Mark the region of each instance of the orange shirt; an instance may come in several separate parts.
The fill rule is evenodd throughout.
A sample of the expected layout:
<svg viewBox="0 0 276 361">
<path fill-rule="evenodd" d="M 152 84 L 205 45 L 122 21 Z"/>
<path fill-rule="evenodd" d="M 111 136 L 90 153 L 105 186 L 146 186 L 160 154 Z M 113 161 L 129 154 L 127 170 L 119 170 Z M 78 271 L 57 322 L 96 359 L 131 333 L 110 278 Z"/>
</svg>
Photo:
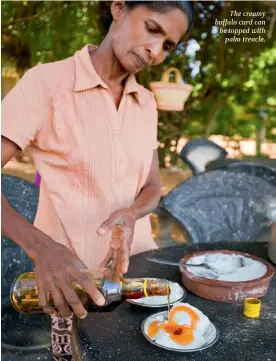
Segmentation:
<svg viewBox="0 0 276 361">
<path fill-rule="evenodd" d="M 130 206 L 144 185 L 150 169 L 153 154 L 153 150 L 157 148 L 157 115 L 156 104 L 152 93 L 137 83 L 133 74 L 128 77 L 120 105 L 117 111 L 111 92 L 93 68 L 88 50 L 93 45 L 87 45 L 72 57 L 61 61 L 36 66 L 26 72 L 19 82 L 2 101 L 2 135 L 13 141 L 22 149 L 28 146 L 41 177 L 39 204 L 35 222 L 35 226 L 57 241 L 69 247 L 89 268 L 98 267 L 108 250 L 111 234 L 100 236 L 95 232 L 102 222 L 108 218 L 113 211 Z M 154 249 L 156 245 L 152 238 L 149 215 L 137 221 L 132 247 L 132 254 Z"/>
</svg>

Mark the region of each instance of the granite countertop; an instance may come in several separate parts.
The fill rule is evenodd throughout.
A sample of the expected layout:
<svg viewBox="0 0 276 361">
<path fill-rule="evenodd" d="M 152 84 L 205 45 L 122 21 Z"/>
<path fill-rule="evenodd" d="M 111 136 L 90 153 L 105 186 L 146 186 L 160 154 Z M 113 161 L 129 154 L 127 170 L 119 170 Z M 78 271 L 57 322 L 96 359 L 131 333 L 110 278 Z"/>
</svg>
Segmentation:
<svg viewBox="0 0 276 361">
<path fill-rule="evenodd" d="M 262 305 L 261 316 L 256 319 L 250 319 L 243 316 L 243 303 L 233 304 L 218 303 L 200 298 L 188 292 L 184 302 L 190 303 L 206 314 L 219 329 L 220 337 L 216 344 L 210 348 L 200 352 L 184 353 L 171 352 L 153 345 L 144 338 L 141 332 L 141 324 L 147 316 L 164 309 L 149 309 L 135 306 L 126 302 L 110 313 L 90 313 L 84 321 L 76 320 L 73 335 L 73 350 L 75 357 L 75 361 L 122 361 L 127 360 L 140 361 L 144 360 L 151 361 L 187 360 L 192 361 L 220 361 L 236 359 L 243 361 L 276 361 L 276 276 L 271 281 L 268 294 L 262 298 Z M 177 261 L 186 254 L 195 251 L 209 249 L 229 249 L 251 253 L 267 260 L 267 243 L 223 243 L 218 244 L 186 245 L 165 248 L 132 257 L 128 277 L 160 277 L 181 283 L 180 274 L 178 268 L 155 264 L 145 260 L 145 256 L 157 256 L 167 259 Z"/>
<path fill-rule="evenodd" d="M 263 157 L 258 157 L 260 158 L 255 158 L 249 159 L 251 158 L 243 159 L 234 159 L 230 158 L 217 160 L 208 162 L 206 166 L 207 171 L 208 170 L 226 167 L 233 164 L 237 165 L 241 164 L 254 165 L 265 166 L 276 169 L 276 159 L 274 159 Z"/>
</svg>

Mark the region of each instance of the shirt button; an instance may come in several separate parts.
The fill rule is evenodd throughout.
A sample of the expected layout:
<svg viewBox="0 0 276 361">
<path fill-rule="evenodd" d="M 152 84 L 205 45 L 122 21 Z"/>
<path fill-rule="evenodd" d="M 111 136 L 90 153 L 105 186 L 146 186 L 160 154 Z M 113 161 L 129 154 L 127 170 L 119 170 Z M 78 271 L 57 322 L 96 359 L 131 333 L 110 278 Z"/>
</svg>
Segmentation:
<svg viewBox="0 0 276 361">
<path fill-rule="evenodd" d="M 116 135 L 116 139 L 118 140 L 122 140 L 122 137 L 118 135 Z"/>
</svg>

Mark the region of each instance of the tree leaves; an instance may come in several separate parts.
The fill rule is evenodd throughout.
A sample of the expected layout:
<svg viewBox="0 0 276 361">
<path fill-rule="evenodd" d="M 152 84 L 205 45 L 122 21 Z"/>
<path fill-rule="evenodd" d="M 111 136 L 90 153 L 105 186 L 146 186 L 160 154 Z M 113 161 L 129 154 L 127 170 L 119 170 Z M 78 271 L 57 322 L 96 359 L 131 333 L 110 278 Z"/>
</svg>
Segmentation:
<svg viewBox="0 0 276 361">
<path fill-rule="evenodd" d="M 163 158 L 168 154 L 175 160 L 175 148 L 172 152 L 171 140 L 177 141 L 182 137 L 204 136 L 213 133 L 229 136 L 255 137 L 259 116 L 258 111 L 262 108 L 269 118 L 265 123 L 267 139 L 275 141 L 276 135 L 276 101 L 274 96 L 276 87 L 276 26 L 272 29 L 270 7 L 263 2 L 250 1 L 246 2 L 196 1 L 196 24 L 188 39 L 179 45 L 177 51 L 169 54 L 163 64 L 145 70 L 137 75 L 137 80 L 148 88 L 150 82 L 160 80 L 164 70 L 172 66 L 177 67 L 181 72 L 186 82 L 194 86 L 193 94 L 188 99 L 182 112 L 159 112 L 159 140 L 165 146 L 160 149 Z M 99 44 L 106 31 L 106 17 L 111 2 L 96 1 L 4 1 L 0 4 L 2 8 L 2 56 L 4 60 L 14 61 L 20 73 L 39 62 L 55 61 L 72 55 L 87 43 Z M 215 20 L 229 19 L 231 10 L 258 12 L 266 12 L 266 30 L 272 30 L 271 36 L 263 43 L 225 43 L 225 37 L 215 25 Z"/>
</svg>

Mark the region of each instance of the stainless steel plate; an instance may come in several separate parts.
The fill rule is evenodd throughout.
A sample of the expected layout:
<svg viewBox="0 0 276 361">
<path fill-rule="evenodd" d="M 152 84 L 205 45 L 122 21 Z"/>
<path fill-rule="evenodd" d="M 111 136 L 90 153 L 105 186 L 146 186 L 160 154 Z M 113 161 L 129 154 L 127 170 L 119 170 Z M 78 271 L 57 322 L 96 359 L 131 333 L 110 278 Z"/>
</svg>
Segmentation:
<svg viewBox="0 0 276 361">
<path fill-rule="evenodd" d="M 127 302 L 141 307 L 153 308 L 157 308 L 168 307 L 168 303 L 167 302 L 165 303 L 156 304 L 146 303 L 147 298 L 143 298 L 144 303 L 137 302 L 137 300 L 131 299 L 127 300 Z M 186 291 L 183 287 L 178 284 L 180 290 L 180 294 L 178 298 L 171 302 L 170 304 L 173 305 L 176 303 L 181 302 L 186 296 Z M 170 283 L 174 283 L 176 282 L 172 282 Z"/>
<path fill-rule="evenodd" d="M 154 340 L 149 338 L 146 332 L 145 326 L 147 321 L 153 321 L 155 320 L 157 316 L 163 316 L 163 320 L 167 319 L 168 312 L 166 311 L 162 311 L 162 312 L 151 315 L 144 320 L 141 326 L 141 329 L 142 333 L 147 340 L 154 345 L 158 347 L 166 349 L 171 351 L 184 353 L 191 352 L 201 351 L 210 347 L 214 345 L 217 341 L 219 337 L 219 332 L 216 326 L 212 323 L 210 325 L 206 331 L 204 335 L 205 340 L 206 338 L 206 343 L 202 346 L 198 348 L 192 349 L 183 349 L 173 348 L 167 347 L 158 343 Z"/>
</svg>

